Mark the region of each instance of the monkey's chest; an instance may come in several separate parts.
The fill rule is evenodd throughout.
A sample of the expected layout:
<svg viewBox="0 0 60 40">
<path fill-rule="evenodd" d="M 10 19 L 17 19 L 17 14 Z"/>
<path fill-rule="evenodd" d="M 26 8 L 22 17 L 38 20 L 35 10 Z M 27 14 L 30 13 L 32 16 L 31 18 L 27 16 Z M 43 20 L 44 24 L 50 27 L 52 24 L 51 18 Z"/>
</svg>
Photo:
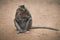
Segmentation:
<svg viewBox="0 0 60 40">
<path fill-rule="evenodd" d="M 19 23 L 21 26 L 25 26 L 27 21 L 27 19 L 25 18 L 21 18 L 19 19 Z"/>
<path fill-rule="evenodd" d="M 22 19 L 18 21 L 21 23 L 22 24 L 26 23 L 26 19 Z"/>
<path fill-rule="evenodd" d="M 28 18 L 24 16 L 22 17 L 18 16 L 20 17 L 17 17 L 19 25 L 22 27 L 25 27 L 28 19 L 26 19 Z"/>
<path fill-rule="evenodd" d="M 26 23 L 26 19 L 21 19 L 19 22 L 20 27 L 23 29 L 25 29 L 27 21 Z"/>
</svg>

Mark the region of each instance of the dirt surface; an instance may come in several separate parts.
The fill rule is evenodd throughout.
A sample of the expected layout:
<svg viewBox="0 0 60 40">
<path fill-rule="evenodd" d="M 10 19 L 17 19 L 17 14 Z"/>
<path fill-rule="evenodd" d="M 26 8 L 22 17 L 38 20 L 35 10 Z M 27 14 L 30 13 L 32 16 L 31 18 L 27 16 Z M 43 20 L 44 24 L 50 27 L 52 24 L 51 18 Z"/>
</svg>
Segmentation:
<svg viewBox="0 0 60 40">
<path fill-rule="evenodd" d="M 14 20 L 13 20 L 16 12 L 16 8 L 17 9 L 19 5 L 24 4 L 30 12 L 32 16 L 33 20 L 33 26 L 43 26 L 52 27 L 56 28 L 60 30 L 60 0 L 0 0 L 0 40 L 60 40 L 60 31 L 56 31 L 47 29 L 31 29 L 29 33 L 25 33 L 19 34 L 16 33 L 16 29 L 14 25 Z"/>
</svg>

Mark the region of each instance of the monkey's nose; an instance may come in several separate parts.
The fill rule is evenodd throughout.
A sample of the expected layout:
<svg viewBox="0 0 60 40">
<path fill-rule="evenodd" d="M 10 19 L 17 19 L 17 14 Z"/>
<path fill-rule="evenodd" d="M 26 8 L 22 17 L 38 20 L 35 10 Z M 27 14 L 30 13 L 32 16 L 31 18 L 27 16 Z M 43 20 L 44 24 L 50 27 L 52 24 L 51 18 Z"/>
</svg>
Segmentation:
<svg viewBox="0 0 60 40">
<path fill-rule="evenodd" d="M 19 14 L 22 15 L 22 13 Z"/>
</svg>

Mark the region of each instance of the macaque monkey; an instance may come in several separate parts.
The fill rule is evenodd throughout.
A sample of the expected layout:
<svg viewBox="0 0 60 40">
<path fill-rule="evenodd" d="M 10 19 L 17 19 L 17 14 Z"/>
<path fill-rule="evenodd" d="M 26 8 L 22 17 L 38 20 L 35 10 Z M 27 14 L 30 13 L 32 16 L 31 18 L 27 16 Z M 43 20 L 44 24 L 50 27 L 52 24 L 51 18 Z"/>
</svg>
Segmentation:
<svg viewBox="0 0 60 40">
<path fill-rule="evenodd" d="M 54 30 L 58 31 L 59 30 L 54 28 L 48 27 L 32 27 L 32 17 L 28 10 L 27 9 L 24 5 L 21 5 L 17 8 L 14 21 L 15 26 L 17 30 L 18 31 L 20 31 L 17 33 L 25 33 L 25 32 L 30 30 L 31 29 L 42 28 Z"/>
</svg>

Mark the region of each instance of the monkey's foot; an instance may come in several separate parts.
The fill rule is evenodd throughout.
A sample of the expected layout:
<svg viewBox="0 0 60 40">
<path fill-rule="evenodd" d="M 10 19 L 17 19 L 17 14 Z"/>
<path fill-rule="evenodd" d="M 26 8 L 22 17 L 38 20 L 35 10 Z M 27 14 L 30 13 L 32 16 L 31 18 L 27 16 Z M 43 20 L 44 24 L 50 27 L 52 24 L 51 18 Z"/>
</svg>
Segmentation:
<svg viewBox="0 0 60 40">
<path fill-rule="evenodd" d="M 29 31 L 24 32 L 28 34 L 31 32 Z"/>
<path fill-rule="evenodd" d="M 21 31 L 16 31 L 17 34 L 21 33 L 19 32 Z"/>
<path fill-rule="evenodd" d="M 20 30 L 16 31 L 17 34 L 21 33 L 25 33 L 27 31 L 18 31 Z"/>
</svg>

